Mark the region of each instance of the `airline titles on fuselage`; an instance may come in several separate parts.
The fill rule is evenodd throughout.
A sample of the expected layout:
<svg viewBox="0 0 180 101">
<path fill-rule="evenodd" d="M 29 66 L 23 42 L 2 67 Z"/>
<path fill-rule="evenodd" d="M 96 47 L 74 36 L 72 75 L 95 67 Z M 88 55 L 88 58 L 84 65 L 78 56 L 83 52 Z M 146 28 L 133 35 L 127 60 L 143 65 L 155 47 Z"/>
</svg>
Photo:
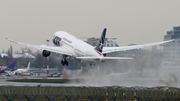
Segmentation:
<svg viewBox="0 0 180 101">
<path fill-rule="evenodd" d="M 65 38 L 62 39 L 71 44 L 72 42 L 69 40 Z"/>
<path fill-rule="evenodd" d="M 57 36 L 54 36 L 53 41 L 53 42 L 56 46 L 60 46 L 60 41 L 63 39 Z M 69 40 L 64 37 L 63 40 L 66 42 L 71 44 L 73 42 Z"/>
</svg>

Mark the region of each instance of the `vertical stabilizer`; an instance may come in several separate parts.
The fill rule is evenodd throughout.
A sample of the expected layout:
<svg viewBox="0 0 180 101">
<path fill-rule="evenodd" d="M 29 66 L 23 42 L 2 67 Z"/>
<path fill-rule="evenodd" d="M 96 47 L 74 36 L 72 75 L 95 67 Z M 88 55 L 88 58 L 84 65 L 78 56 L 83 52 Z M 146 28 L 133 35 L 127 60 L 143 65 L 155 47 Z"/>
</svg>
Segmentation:
<svg viewBox="0 0 180 101">
<path fill-rule="evenodd" d="M 96 45 L 95 50 L 96 50 L 101 53 L 102 53 L 104 43 L 106 32 L 107 29 L 105 27 L 100 38 L 97 44 Z"/>
<path fill-rule="evenodd" d="M 30 63 L 29 61 L 27 68 L 25 69 L 30 69 Z"/>
<path fill-rule="evenodd" d="M 13 60 L 6 69 L 14 69 L 16 62 L 16 60 Z"/>
</svg>

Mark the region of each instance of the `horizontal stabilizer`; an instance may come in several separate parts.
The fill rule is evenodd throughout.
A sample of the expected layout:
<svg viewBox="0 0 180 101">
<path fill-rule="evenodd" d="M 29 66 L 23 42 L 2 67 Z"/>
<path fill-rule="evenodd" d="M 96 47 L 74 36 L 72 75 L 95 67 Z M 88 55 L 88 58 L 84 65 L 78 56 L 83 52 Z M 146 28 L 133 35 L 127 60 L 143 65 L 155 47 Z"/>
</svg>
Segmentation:
<svg viewBox="0 0 180 101">
<path fill-rule="evenodd" d="M 75 57 L 78 59 L 98 59 L 100 58 L 92 57 Z"/>
<path fill-rule="evenodd" d="M 128 57 L 105 57 L 101 58 L 93 57 L 75 57 L 78 59 L 96 59 L 94 60 L 101 59 L 132 59 L 134 58 Z"/>
<path fill-rule="evenodd" d="M 132 59 L 134 58 L 128 57 L 104 57 L 104 59 Z"/>
</svg>

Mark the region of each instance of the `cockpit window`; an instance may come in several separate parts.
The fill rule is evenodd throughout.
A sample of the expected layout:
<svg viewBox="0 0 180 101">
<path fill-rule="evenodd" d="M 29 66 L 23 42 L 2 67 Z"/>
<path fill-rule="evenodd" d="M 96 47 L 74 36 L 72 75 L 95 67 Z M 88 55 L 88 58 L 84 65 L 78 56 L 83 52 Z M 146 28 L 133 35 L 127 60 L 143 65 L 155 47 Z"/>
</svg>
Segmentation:
<svg viewBox="0 0 180 101">
<path fill-rule="evenodd" d="M 53 36 L 56 38 L 53 38 L 53 42 L 56 46 L 60 46 L 60 44 L 61 38 L 57 36 Z"/>
</svg>

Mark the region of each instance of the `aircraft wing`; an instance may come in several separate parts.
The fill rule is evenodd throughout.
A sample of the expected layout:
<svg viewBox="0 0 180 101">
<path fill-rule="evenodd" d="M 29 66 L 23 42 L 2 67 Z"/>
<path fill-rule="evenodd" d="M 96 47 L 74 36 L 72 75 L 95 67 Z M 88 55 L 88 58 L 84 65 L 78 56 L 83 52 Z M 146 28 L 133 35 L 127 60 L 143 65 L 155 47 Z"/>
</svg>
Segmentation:
<svg viewBox="0 0 180 101">
<path fill-rule="evenodd" d="M 62 47 L 58 47 L 50 46 L 43 45 L 37 46 L 39 45 L 33 45 L 19 42 L 6 38 L 8 40 L 14 43 L 20 44 L 26 46 L 30 47 L 31 48 L 35 48 L 39 50 L 45 50 L 57 53 L 64 54 L 72 56 L 72 55 L 66 48 Z"/>
<path fill-rule="evenodd" d="M 169 41 L 165 41 L 153 43 L 140 45 L 130 46 L 116 47 L 103 47 L 103 52 L 101 53 L 109 53 L 119 51 L 124 51 L 129 50 L 142 48 L 150 46 L 157 45 L 169 42 L 174 41 L 172 40 L 167 40 Z"/>
</svg>

